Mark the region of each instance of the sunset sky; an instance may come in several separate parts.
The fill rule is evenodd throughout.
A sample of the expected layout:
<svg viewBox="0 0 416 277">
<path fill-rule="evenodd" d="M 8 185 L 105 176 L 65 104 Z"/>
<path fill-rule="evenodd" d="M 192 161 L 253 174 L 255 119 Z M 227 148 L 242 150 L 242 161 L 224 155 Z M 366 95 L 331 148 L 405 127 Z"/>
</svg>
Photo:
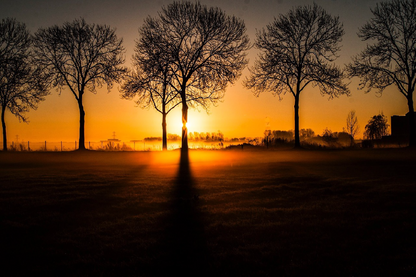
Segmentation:
<svg viewBox="0 0 416 277">
<path fill-rule="evenodd" d="M 138 37 L 138 29 L 148 15 L 156 17 L 162 6 L 167 5 L 173 1 L 133 0 L 80 0 L 67 1 L 45 0 L 32 1 L 14 0 L 3 0 L 0 9 L 0 18 L 13 17 L 26 24 L 29 30 L 33 33 L 40 27 L 44 28 L 82 17 L 89 23 L 106 24 L 116 29 L 117 36 L 122 37 L 126 51 L 126 66 L 130 67 L 135 41 Z M 206 132 L 222 131 L 226 137 L 255 137 L 262 136 L 268 120 L 271 130 L 290 130 L 294 128 L 294 99 L 292 95 L 286 94 L 281 101 L 267 92 L 256 98 L 251 91 L 244 88 L 242 82 L 249 72 L 246 67 L 242 76 L 235 84 L 228 87 L 223 101 L 215 107 L 211 107 L 208 115 L 204 110 L 190 110 L 189 115 L 189 131 Z M 378 0 L 259 0 L 202 0 L 202 4 L 219 7 L 228 14 L 237 16 L 244 20 L 251 42 L 255 42 L 255 32 L 270 23 L 281 13 L 286 13 L 294 6 L 317 3 L 332 15 L 339 16 L 346 33 L 343 38 L 342 47 L 337 64 L 342 66 L 350 61 L 351 57 L 361 51 L 366 46 L 356 35 L 358 28 L 371 18 L 370 8 L 374 8 Z M 370 117 L 382 111 L 389 119 L 393 115 L 403 115 L 408 111 L 405 99 L 394 86 L 389 88 L 379 98 L 374 91 L 367 94 L 357 89 L 359 79 L 352 79 L 350 85 L 351 95 L 328 100 L 328 96 L 322 96 L 318 90 L 310 86 L 303 91 L 300 98 L 300 128 L 310 128 L 320 135 L 326 127 L 335 132 L 341 131 L 346 125 L 346 118 L 349 111 L 355 110 L 360 124 L 359 138 Z M 161 136 L 161 115 L 153 109 L 143 109 L 136 107 L 133 101 L 120 99 L 119 85 L 115 85 L 108 94 L 106 86 L 99 90 L 97 94 L 86 92 L 84 105 L 86 113 L 86 141 L 97 141 L 111 138 L 114 131 L 119 139 L 126 141 L 152 136 Z M 44 141 L 73 141 L 78 139 L 79 113 L 75 97 L 67 90 L 63 90 L 60 96 L 57 90 L 53 90 L 44 102 L 40 103 L 38 109 L 27 113 L 30 124 L 21 123 L 9 112 L 5 113 L 9 142 L 16 140 L 17 135 L 19 140 Z M 180 134 L 181 128 L 180 106 L 168 115 L 168 133 Z M 249 66 L 253 66 L 258 50 L 254 48 L 248 52 Z"/>
</svg>

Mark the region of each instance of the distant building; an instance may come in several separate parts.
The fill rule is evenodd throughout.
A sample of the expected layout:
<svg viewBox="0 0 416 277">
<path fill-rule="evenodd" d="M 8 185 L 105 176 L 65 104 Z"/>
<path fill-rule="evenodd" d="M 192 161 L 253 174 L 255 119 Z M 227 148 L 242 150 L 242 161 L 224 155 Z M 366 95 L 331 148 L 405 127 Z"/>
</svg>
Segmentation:
<svg viewBox="0 0 416 277">
<path fill-rule="evenodd" d="M 399 143 L 408 143 L 409 141 L 410 128 L 409 127 L 409 114 L 408 112 L 405 116 L 401 116 L 395 115 L 391 117 L 391 139 L 398 142 Z M 414 115 L 416 120 L 416 112 Z"/>
</svg>

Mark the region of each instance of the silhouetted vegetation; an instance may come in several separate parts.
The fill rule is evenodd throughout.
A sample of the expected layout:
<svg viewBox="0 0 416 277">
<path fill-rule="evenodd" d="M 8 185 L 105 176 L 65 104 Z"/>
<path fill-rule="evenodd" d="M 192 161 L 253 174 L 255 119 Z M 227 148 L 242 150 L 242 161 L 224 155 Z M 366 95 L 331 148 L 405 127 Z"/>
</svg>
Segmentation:
<svg viewBox="0 0 416 277">
<path fill-rule="evenodd" d="M 220 131 L 216 132 L 211 132 L 213 133 L 207 132 L 200 132 L 202 133 L 196 132 L 191 132 L 188 137 L 190 141 L 224 141 L 224 136 L 222 132 Z"/>
<path fill-rule="evenodd" d="M 247 88 L 255 90 L 254 94 L 258 97 L 261 92 L 270 91 L 280 99 L 285 93 L 291 93 L 295 99 L 295 147 L 300 147 L 299 128 L 299 104 L 301 92 L 309 85 L 318 86 L 322 94 L 332 97 L 337 97 L 342 94 L 349 95 L 349 90 L 343 82 L 344 72 L 332 63 L 336 58 L 340 48 L 339 44 L 344 33 L 343 26 L 338 17 L 331 16 L 321 7 L 315 4 L 311 6 L 298 7 L 291 10 L 285 15 L 280 15 L 264 29 L 257 33 L 256 48 L 262 51 L 251 72 L 251 76 L 244 82 Z"/>
<path fill-rule="evenodd" d="M 31 109 L 36 109 L 39 102 L 44 100 L 47 94 L 46 83 L 41 71 L 32 60 L 32 39 L 25 25 L 11 18 L 5 18 L 0 23 L 0 94 L 1 116 L 3 140 L 3 151 L 8 151 L 5 115 L 6 110 L 10 111 L 14 116 L 18 117 L 19 121 L 27 122 L 27 118 L 24 114 Z"/>
<path fill-rule="evenodd" d="M 381 139 L 383 136 L 387 136 L 388 134 L 388 130 L 389 124 L 387 123 L 387 119 L 385 115 L 381 113 L 381 114 L 373 116 L 365 127 L 364 138 L 371 140 Z"/>
<path fill-rule="evenodd" d="M 350 147 L 351 136 L 344 132 L 333 132 L 328 128 L 326 128 L 321 135 L 315 135 L 315 132 L 311 129 L 301 129 L 300 132 L 301 146 L 307 148 L 341 148 Z M 283 146 L 286 147 L 290 145 L 294 146 L 294 134 L 293 130 L 286 131 L 276 130 L 266 130 L 264 133 L 263 141 L 262 145 L 268 147 L 279 147 Z"/>
<path fill-rule="evenodd" d="M 120 82 L 127 70 L 121 65 L 124 63 L 122 40 L 117 38 L 115 30 L 106 25 L 87 24 L 84 19 L 78 19 L 71 22 L 67 22 L 60 26 L 56 25 L 45 29 L 41 28 L 35 35 L 34 44 L 35 42 L 34 53 L 35 63 L 41 67 L 50 83 L 51 87 L 57 87 L 60 91 L 65 87 L 69 88 L 76 100 L 78 104 L 80 115 L 79 149 L 85 150 L 85 112 L 83 104 L 83 96 L 86 90 L 95 93 L 97 87 L 107 86 L 109 91 L 112 87 L 114 82 Z"/>
<path fill-rule="evenodd" d="M 105 84 L 110 91 L 114 83 L 124 81 L 121 91 L 122 98 L 133 99 L 143 108 L 152 107 L 162 114 L 162 149 L 166 150 L 168 137 L 166 121 L 167 114 L 178 105 L 182 104 L 182 148 L 188 149 L 188 129 L 186 125 L 189 107 L 201 107 L 207 110 L 211 104 L 216 104 L 223 98 L 227 84 L 233 84 L 239 77 L 243 68 L 247 65 L 246 52 L 251 47 L 244 22 L 235 16 L 230 16 L 218 8 L 185 1 L 173 3 L 163 7 L 157 17 L 147 17 L 140 29 L 136 44 L 132 70 L 127 74 L 127 69 L 123 67 L 125 50 L 113 29 L 106 25 L 87 24 L 83 18 L 46 28 L 40 28 L 32 38 L 24 25 L 9 18 L 1 20 L 0 63 L 0 102 L 2 109 L 3 150 L 8 149 L 4 114 L 8 110 L 22 121 L 27 121 L 24 113 L 37 107 L 53 86 L 61 91 L 67 87 L 77 100 L 80 114 L 79 149 L 85 149 L 85 113 L 83 97 L 86 90 L 94 92 Z M 267 131 L 262 139 L 267 146 L 275 140 L 283 142 L 294 142 L 295 147 L 301 147 L 301 140 L 308 144 L 318 138 L 329 145 L 337 145 L 340 133 L 316 135 L 311 129 L 299 129 L 299 105 L 301 92 L 309 85 L 318 87 L 323 95 L 328 95 L 330 99 L 350 92 L 343 80 L 345 73 L 333 63 L 339 55 L 341 39 L 344 33 L 343 26 L 338 17 L 331 16 L 320 6 L 314 4 L 310 6 L 299 6 L 277 17 L 262 30 L 257 32 L 255 46 L 261 52 L 244 84 L 248 89 L 253 89 L 256 96 L 265 91 L 270 91 L 281 100 L 286 93 L 292 94 L 294 98 L 295 124 L 293 131 Z M 410 146 L 416 146 L 416 125 L 414 113 L 413 94 L 416 84 L 416 30 L 416 2 L 412 0 L 393 0 L 379 3 L 372 11 L 373 17 L 360 30 L 358 35 L 364 41 L 375 40 L 366 49 L 354 58 L 347 68 L 349 77 L 361 77 L 360 88 L 368 92 L 375 88 L 380 95 L 389 85 L 395 85 L 406 98 L 409 110 L 407 115 L 410 126 L 401 136 L 410 135 Z M 346 130 L 352 147 L 359 128 L 355 110 L 348 113 Z M 215 133 L 189 134 L 189 140 L 223 141 L 225 136 Z M 374 140 L 382 136 L 366 127 L 364 137 Z M 236 139 L 245 143 L 260 145 L 262 138 L 251 139 Z M 392 138 L 390 142 L 399 141 L 405 143 L 402 139 Z M 21 148 L 13 146 L 14 150 Z"/>
<path fill-rule="evenodd" d="M 126 78 L 121 90 L 123 98 L 128 99 L 137 98 L 136 103 L 144 108 L 152 106 L 157 111 L 162 114 L 162 149 L 167 151 L 167 125 L 166 120 L 168 113 L 181 103 L 179 93 L 173 85 L 173 78 L 177 72 L 173 72 L 178 70 L 169 54 L 166 50 L 168 46 L 164 43 L 162 34 L 158 33 L 157 26 L 154 26 L 151 18 L 147 18 L 144 24 L 139 30 L 140 38 L 136 42 L 135 53 L 133 56 L 133 64 L 134 68 Z"/>
<path fill-rule="evenodd" d="M 351 147 L 354 143 L 354 139 L 358 132 L 359 132 L 359 128 L 358 119 L 356 115 L 354 110 L 352 111 L 350 111 L 347 117 L 346 124 L 346 131 L 351 137 Z"/>
<path fill-rule="evenodd" d="M 207 132 L 190 132 L 188 136 L 188 140 L 191 141 L 212 142 L 219 142 L 224 141 L 224 135 L 219 131 L 217 132 L 211 132 L 213 133 Z M 178 135 L 174 134 L 168 134 L 167 137 L 168 140 L 176 141 L 181 139 L 182 138 Z M 147 137 L 143 140 L 148 141 L 162 141 L 163 137 Z"/>
<path fill-rule="evenodd" d="M 247 63 L 245 51 L 249 49 L 249 41 L 243 21 L 233 16 L 228 16 L 218 8 L 209 8 L 199 3 L 183 2 L 175 2 L 163 8 L 157 18 L 148 17 L 144 24 L 142 40 L 157 44 L 151 48 L 163 47 L 165 51 L 163 55 L 169 63 L 169 72 L 173 77 L 170 84 L 179 94 L 182 107 L 182 149 L 188 149 L 188 136 L 187 125 L 188 107 L 200 106 L 207 109 L 211 103 L 216 104 L 223 96 L 228 83 L 234 83 Z"/>
<path fill-rule="evenodd" d="M 348 67 L 350 77 L 358 76 L 361 82 L 361 88 L 368 92 L 372 89 L 376 89 L 380 95 L 388 86 L 395 85 L 406 99 L 408 104 L 410 129 L 409 136 L 409 145 L 416 148 L 416 124 L 414 114 L 414 109 L 413 94 L 416 84 L 416 54 L 415 50 L 416 44 L 416 1 L 412 0 L 393 0 L 389 2 L 381 2 L 372 10 L 373 18 L 364 25 L 360 30 L 358 34 L 363 41 L 371 41 L 372 43 L 367 45 L 366 49 L 356 56 Z"/>
</svg>

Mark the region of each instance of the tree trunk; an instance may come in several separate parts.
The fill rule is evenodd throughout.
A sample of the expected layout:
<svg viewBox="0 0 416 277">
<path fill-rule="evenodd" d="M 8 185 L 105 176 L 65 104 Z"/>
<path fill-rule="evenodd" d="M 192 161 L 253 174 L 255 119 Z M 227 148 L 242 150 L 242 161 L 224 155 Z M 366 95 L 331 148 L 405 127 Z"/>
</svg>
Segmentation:
<svg viewBox="0 0 416 277">
<path fill-rule="evenodd" d="M 409 114 L 409 147 L 416 148 L 416 126 L 414 110 L 413 103 L 412 94 L 414 93 L 409 93 L 408 103 L 409 111 L 408 116 Z"/>
<path fill-rule="evenodd" d="M 295 111 L 295 148 L 300 148 L 300 144 L 299 129 L 299 93 L 297 93 L 295 97 L 295 103 L 294 107 Z"/>
<path fill-rule="evenodd" d="M 7 139 L 6 130 L 5 117 L 5 113 L 6 107 L 4 106 L 2 106 L 1 120 L 2 124 L 3 136 L 3 151 L 7 151 Z"/>
<path fill-rule="evenodd" d="M 188 132 L 186 124 L 187 123 L 188 109 L 186 102 L 182 101 L 182 124 L 183 122 L 182 131 L 182 151 L 188 151 Z"/>
<path fill-rule="evenodd" d="M 167 114 L 165 113 L 163 113 L 162 116 L 162 147 L 163 151 L 166 151 L 167 149 L 167 127 L 166 118 Z"/>
<path fill-rule="evenodd" d="M 82 95 L 80 92 L 80 96 L 78 102 L 80 114 L 80 120 L 79 139 L 79 143 L 78 150 L 85 150 L 85 113 L 82 102 Z"/>
</svg>

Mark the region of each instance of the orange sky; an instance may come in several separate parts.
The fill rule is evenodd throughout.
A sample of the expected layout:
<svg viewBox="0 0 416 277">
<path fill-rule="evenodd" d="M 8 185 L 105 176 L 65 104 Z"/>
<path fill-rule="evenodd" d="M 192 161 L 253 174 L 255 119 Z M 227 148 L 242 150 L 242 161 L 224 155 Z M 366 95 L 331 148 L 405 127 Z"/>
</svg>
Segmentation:
<svg viewBox="0 0 416 277">
<path fill-rule="evenodd" d="M 172 1 L 69 1 L 57 4 L 58 1 L 30 1 L 12 0 L 5 3 L 0 12 L 0 18 L 14 17 L 19 21 L 26 23 L 32 33 L 40 27 L 47 27 L 83 16 L 88 23 L 107 24 L 117 29 L 117 35 L 123 38 L 126 51 L 126 65 L 129 66 L 135 40 L 138 36 L 137 30 L 147 15 L 155 16 L 162 5 L 166 5 Z M 241 84 L 249 70 L 245 69 L 242 78 L 227 89 L 223 101 L 216 107 L 212 106 L 208 114 L 203 110 L 189 110 L 189 131 L 206 132 L 222 131 L 226 137 L 253 137 L 262 136 L 266 126 L 266 118 L 270 119 L 270 129 L 275 130 L 289 130 L 294 128 L 294 96 L 286 94 L 281 102 L 270 93 L 264 93 L 257 98 Z M 408 111 L 405 99 L 393 86 L 384 92 L 382 97 L 377 97 L 374 91 L 368 94 L 357 90 L 358 79 L 353 79 L 350 85 L 351 97 L 343 96 L 330 100 L 311 86 L 307 87 L 300 97 L 300 128 L 310 128 L 320 135 L 326 127 L 337 133 L 346 126 L 346 116 L 351 109 L 356 111 L 362 131 L 371 116 L 382 112 L 389 118 L 393 115 L 403 115 Z M 142 109 L 135 106 L 134 102 L 121 99 L 118 92 L 119 85 L 115 85 L 109 94 L 105 87 L 96 94 L 86 93 L 84 105 L 86 113 L 86 141 L 98 141 L 111 138 L 114 131 L 119 139 L 126 141 L 152 136 L 161 136 L 161 115 L 153 109 Z M 63 90 L 61 95 L 53 89 L 45 101 L 40 103 L 38 109 L 27 113 L 30 124 L 20 123 L 10 112 L 6 113 L 6 122 L 9 142 L 15 141 L 17 136 L 20 141 L 74 141 L 78 139 L 79 114 L 76 100 L 68 90 Z M 363 25 L 371 16 L 369 7 L 374 7 L 377 1 L 341 0 L 321 0 L 316 2 L 333 15 L 339 15 L 346 31 L 343 41 L 343 46 L 337 64 L 342 65 L 349 62 L 351 57 L 363 49 L 365 45 L 356 35 L 359 26 Z M 314 3 L 306 0 L 290 1 L 279 0 L 273 1 L 225 1 L 208 0 L 200 2 L 208 5 L 219 6 L 227 13 L 237 15 L 245 21 L 251 41 L 255 41 L 255 30 L 263 28 L 280 13 L 286 13 L 292 6 Z M 180 105 L 168 117 L 168 132 L 180 134 L 181 128 Z M 253 65 L 257 52 L 255 48 L 249 51 L 249 66 Z"/>
</svg>

